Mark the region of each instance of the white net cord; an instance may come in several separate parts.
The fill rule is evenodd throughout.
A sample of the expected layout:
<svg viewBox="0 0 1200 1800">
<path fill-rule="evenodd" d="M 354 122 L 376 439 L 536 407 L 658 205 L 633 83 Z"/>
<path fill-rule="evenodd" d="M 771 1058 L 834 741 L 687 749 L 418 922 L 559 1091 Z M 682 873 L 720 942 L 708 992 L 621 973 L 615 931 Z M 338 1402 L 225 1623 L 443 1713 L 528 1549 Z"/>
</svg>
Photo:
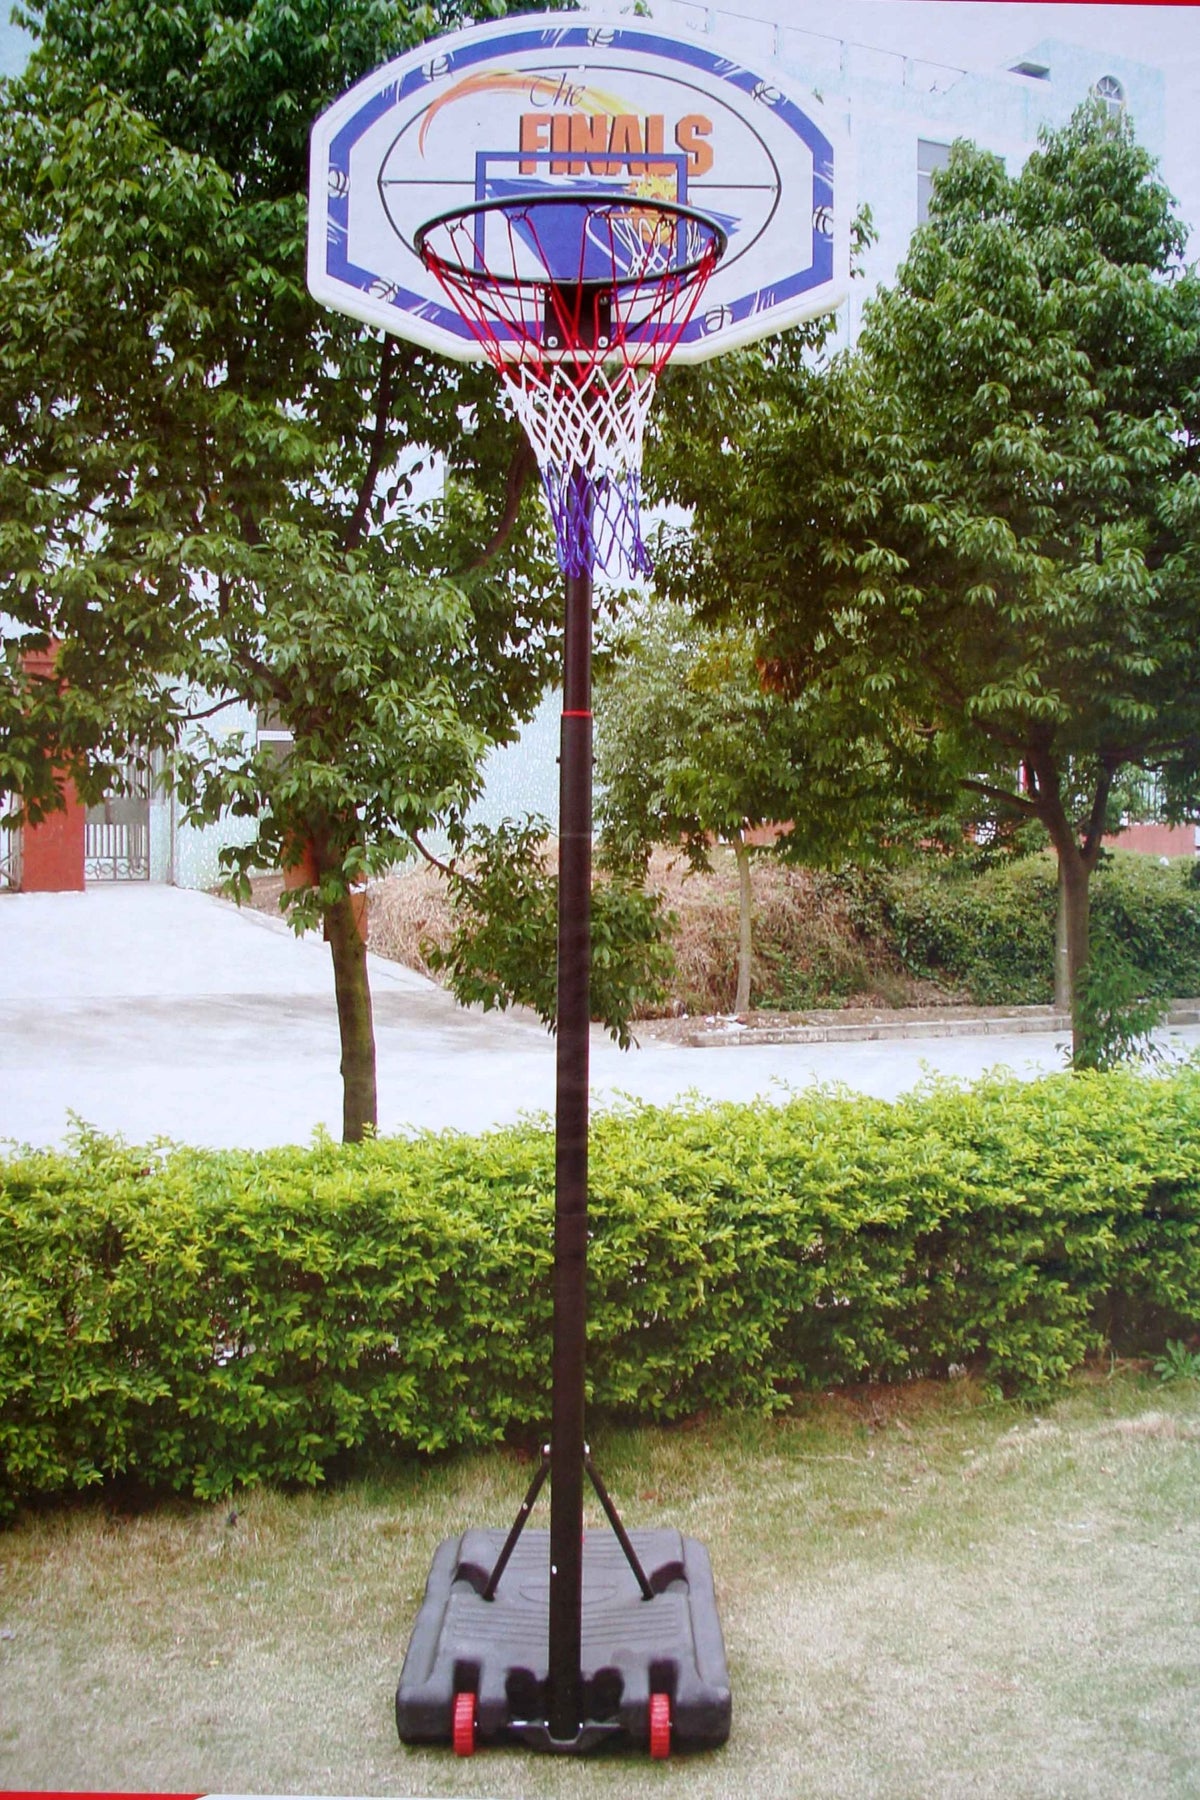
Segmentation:
<svg viewBox="0 0 1200 1800">
<path fill-rule="evenodd" d="M 582 574 L 594 567 L 631 576 L 651 574 L 650 559 L 641 535 L 640 484 L 645 430 L 656 387 L 656 373 L 648 367 L 597 364 L 583 371 L 567 363 L 516 364 L 504 368 L 507 391 L 535 453 L 555 531 L 559 564 L 567 574 Z"/>
</svg>

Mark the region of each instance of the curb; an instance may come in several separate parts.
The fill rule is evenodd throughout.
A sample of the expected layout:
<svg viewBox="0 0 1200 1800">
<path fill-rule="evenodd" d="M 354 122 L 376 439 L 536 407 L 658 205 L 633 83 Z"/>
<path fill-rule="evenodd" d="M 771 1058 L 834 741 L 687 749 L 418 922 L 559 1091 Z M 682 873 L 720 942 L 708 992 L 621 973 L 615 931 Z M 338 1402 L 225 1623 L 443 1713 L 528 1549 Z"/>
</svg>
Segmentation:
<svg viewBox="0 0 1200 1800">
<path fill-rule="evenodd" d="M 881 1014 L 872 1021 L 839 1024 L 835 1019 L 754 1028 L 733 1017 L 704 1022 L 675 1042 L 686 1048 L 744 1047 L 965 1037 L 1053 1034 L 1070 1030 L 1070 1014 L 1044 1005 L 985 1011 L 965 1016 L 934 1008 L 920 1015 Z M 1200 1024 L 1200 999 L 1171 1002 L 1164 1024 L 1167 1028 Z"/>
</svg>

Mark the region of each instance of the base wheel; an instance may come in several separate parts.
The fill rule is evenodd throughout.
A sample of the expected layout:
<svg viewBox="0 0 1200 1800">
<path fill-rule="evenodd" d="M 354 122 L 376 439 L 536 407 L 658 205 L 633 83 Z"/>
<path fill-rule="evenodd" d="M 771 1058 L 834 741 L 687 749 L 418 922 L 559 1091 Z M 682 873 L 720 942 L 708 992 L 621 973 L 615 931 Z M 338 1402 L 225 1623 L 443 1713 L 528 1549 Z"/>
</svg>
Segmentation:
<svg viewBox="0 0 1200 1800">
<path fill-rule="evenodd" d="M 671 1713 L 669 1696 L 664 1693 L 651 1694 L 649 1709 L 649 1752 L 652 1759 L 665 1759 L 669 1757 L 671 1746 Z"/>
<path fill-rule="evenodd" d="M 459 1692 L 454 1699 L 452 1722 L 452 1740 L 454 1753 L 459 1756 L 471 1756 L 475 1750 L 475 1718 L 476 1696 L 470 1692 Z"/>
</svg>

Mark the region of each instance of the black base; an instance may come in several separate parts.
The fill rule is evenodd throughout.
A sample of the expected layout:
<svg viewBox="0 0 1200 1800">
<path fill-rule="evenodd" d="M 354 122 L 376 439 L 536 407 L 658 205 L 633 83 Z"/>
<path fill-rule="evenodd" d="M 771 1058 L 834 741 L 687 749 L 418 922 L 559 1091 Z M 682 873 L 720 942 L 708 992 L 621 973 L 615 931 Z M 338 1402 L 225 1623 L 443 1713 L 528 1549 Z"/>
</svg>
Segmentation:
<svg viewBox="0 0 1200 1800">
<path fill-rule="evenodd" d="M 646 1601 L 616 1538 L 606 1530 L 589 1531 L 584 1538 L 582 1625 L 582 1711 L 579 1735 L 565 1743 L 548 1732 L 548 1652 L 549 1532 L 524 1531 L 491 1601 L 481 1597 L 507 1534 L 481 1528 L 442 1542 L 435 1555 L 396 1693 L 398 1734 L 405 1743 L 450 1742 L 455 1693 L 476 1694 L 476 1730 L 481 1743 L 518 1740 L 549 1751 L 579 1752 L 603 1743 L 648 1744 L 650 1694 L 667 1693 L 671 1701 L 671 1747 L 683 1751 L 714 1748 L 727 1741 L 731 1716 L 730 1687 L 708 1553 L 702 1544 L 671 1529 L 647 1529 L 629 1533 L 655 1595 Z"/>
</svg>

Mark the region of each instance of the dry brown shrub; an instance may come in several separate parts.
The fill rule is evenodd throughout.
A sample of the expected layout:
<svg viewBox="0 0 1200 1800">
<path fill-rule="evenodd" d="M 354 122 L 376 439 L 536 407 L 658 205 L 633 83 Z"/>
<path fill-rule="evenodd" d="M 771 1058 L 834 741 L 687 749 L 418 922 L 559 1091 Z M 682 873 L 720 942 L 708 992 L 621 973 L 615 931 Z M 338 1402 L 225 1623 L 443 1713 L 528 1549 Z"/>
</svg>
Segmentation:
<svg viewBox="0 0 1200 1800">
<path fill-rule="evenodd" d="M 1159 1411 L 1150 1411 L 1143 1414 L 1117 1420 L 1100 1427 L 1098 1435 L 1127 1439 L 1163 1439 L 1171 1441 L 1194 1441 L 1200 1437 L 1200 1426 L 1196 1422 Z"/>
<path fill-rule="evenodd" d="M 251 877 L 250 898 L 242 903 L 251 909 L 273 917 L 283 917 L 281 899 L 284 889 L 284 880 L 281 873 L 275 872 Z M 220 893 L 222 890 L 211 890 Z"/>
<path fill-rule="evenodd" d="M 754 967 L 751 1005 L 783 1010 L 852 1003 L 891 1006 L 913 1004 L 918 990 L 883 945 L 862 941 L 850 917 L 846 897 L 829 876 L 760 855 L 752 864 Z M 652 857 L 648 880 L 679 919 L 672 941 L 678 972 L 674 998 L 677 1009 L 695 1015 L 729 1012 L 736 990 L 739 888 L 735 857 L 730 849 L 718 847 L 711 852 L 711 872 L 692 874 L 683 858 L 661 849 Z"/>
<path fill-rule="evenodd" d="M 884 946 L 861 939 L 850 917 L 846 897 L 831 877 L 761 856 L 753 864 L 754 922 L 754 980 L 751 1003 L 758 1008 L 798 1010 L 820 1006 L 905 1006 L 934 997 L 927 985 L 908 978 Z M 732 850 L 714 848 L 711 872 L 691 873 L 683 856 L 661 849 L 652 855 L 647 882 L 677 919 L 671 942 L 678 970 L 670 1003 L 656 1012 L 699 1015 L 727 1013 L 735 998 L 738 927 L 738 876 Z M 422 946 L 431 942 L 446 947 L 454 924 L 444 876 L 422 863 L 372 885 L 370 892 L 370 949 L 430 975 Z M 548 845 L 548 866 L 555 867 L 554 844 Z"/>
<path fill-rule="evenodd" d="M 431 944 L 446 948 L 454 925 L 445 876 L 424 862 L 371 885 L 369 892 L 369 943 L 372 951 L 436 979 L 425 960 L 424 945 Z"/>
</svg>

